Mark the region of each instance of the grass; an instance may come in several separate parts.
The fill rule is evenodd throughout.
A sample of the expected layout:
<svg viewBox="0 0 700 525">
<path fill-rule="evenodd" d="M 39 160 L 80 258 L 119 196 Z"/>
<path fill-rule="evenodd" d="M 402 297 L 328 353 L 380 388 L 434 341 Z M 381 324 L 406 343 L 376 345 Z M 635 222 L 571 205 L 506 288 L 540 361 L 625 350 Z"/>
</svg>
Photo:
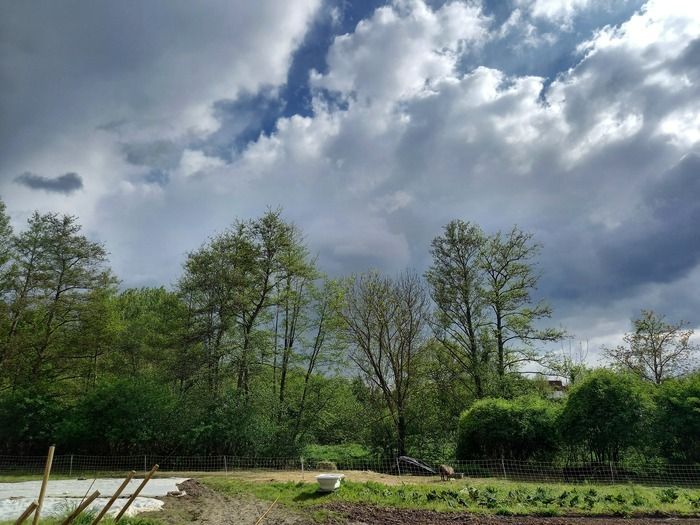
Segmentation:
<svg viewBox="0 0 700 525">
<path fill-rule="evenodd" d="M 160 521 L 150 518 L 141 518 L 137 516 L 135 517 L 124 517 L 119 521 L 119 525 L 163 525 Z M 39 520 L 41 525 L 59 525 L 71 513 L 72 509 L 67 509 L 61 516 L 44 518 Z M 72 525 L 90 525 L 96 516 L 96 513 L 89 511 L 80 514 L 72 523 Z M 116 525 L 112 517 L 105 517 L 100 521 L 100 525 Z M 0 521 L 0 525 L 13 525 L 15 520 L 8 521 Z M 32 523 L 32 518 L 30 517 L 25 523 Z"/>
<path fill-rule="evenodd" d="M 375 482 L 345 482 L 338 491 L 330 494 L 318 493 L 316 483 L 292 482 L 255 482 L 224 478 L 205 477 L 199 480 L 215 489 L 233 495 L 252 494 L 260 499 L 273 500 L 278 497 L 280 502 L 289 506 L 323 513 L 320 505 L 337 502 L 440 511 L 463 511 L 483 514 L 556 516 L 561 515 L 610 515 L 621 516 L 654 515 L 700 516 L 700 489 L 659 488 L 631 485 L 577 485 L 520 483 L 490 480 L 472 480 L 391 486 Z"/>
</svg>

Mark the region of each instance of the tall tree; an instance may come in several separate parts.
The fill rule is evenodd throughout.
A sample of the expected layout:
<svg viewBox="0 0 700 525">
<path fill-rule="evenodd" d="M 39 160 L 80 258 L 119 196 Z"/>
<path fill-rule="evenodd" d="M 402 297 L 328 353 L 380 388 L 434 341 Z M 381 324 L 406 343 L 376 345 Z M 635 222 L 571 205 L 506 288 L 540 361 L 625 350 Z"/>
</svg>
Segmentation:
<svg viewBox="0 0 700 525">
<path fill-rule="evenodd" d="M 9 217 L 6 212 L 6 204 L 0 199 L 0 298 L 6 293 L 9 282 L 9 271 L 14 254 L 13 245 L 13 233 Z"/>
<path fill-rule="evenodd" d="M 482 292 L 484 296 L 484 302 L 492 312 L 491 329 L 496 347 L 496 371 L 499 376 L 504 376 L 507 372 L 515 369 L 520 363 L 533 361 L 538 357 L 532 343 L 557 341 L 563 337 L 564 331 L 552 328 L 539 328 L 537 324 L 539 320 L 551 318 L 551 309 L 545 301 L 533 302 L 532 291 L 536 288 L 538 277 L 533 268 L 535 258 L 539 252 L 539 246 L 533 242 L 533 236 L 514 227 L 506 234 L 498 233 L 485 239 L 481 251 L 480 260 L 484 275 Z"/>
<path fill-rule="evenodd" d="M 355 278 L 348 289 L 345 304 L 341 311 L 347 337 L 351 345 L 351 357 L 369 383 L 378 389 L 391 416 L 396 434 L 396 449 L 399 455 L 405 454 L 408 423 L 407 418 L 409 400 L 416 382 L 419 355 L 425 346 L 425 327 L 427 316 L 428 300 L 420 278 L 414 274 L 406 273 L 394 280 L 375 273 L 368 273 Z"/>
<path fill-rule="evenodd" d="M 42 215 L 35 213 L 29 220 L 29 228 L 15 238 L 16 267 L 10 298 L 11 303 L 9 328 L 4 341 L 3 355 L 6 360 L 10 354 L 14 361 L 14 372 L 13 381 L 32 382 L 55 379 L 66 373 L 71 373 L 65 362 L 65 342 L 68 335 L 78 325 L 93 292 L 109 287 L 115 282 L 107 266 L 107 256 L 104 247 L 81 234 L 81 228 L 75 217 L 50 213 Z"/>
<path fill-rule="evenodd" d="M 250 375 L 252 365 L 263 362 L 263 355 L 274 337 L 263 324 L 271 315 L 271 309 L 282 301 L 290 306 L 285 344 L 288 352 L 294 342 L 294 327 L 290 325 L 294 317 L 294 287 L 309 279 L 305 249 L 299 232 L 295 226 L 284 221 L 279 211 L 269 211 L 258 219 L 236 223 L 229 229 L 215 237 L 197 251 L 190 253 L 185 264 L 185 272 L 179 284 L 179 291 L 191 310 L 192 341 L 203 345 L 210 391 L 217 392 L 221 382 L 220 368 L 224 361 L 233 365 L 237 388 L 247 395 L 250 390 Z M 287 302 L 280 290 L 287 291 Z"/>
<path fill-rule="evenodd" d="M 658 385 L 668 378 L 676 377 L 690 371 L 694 364 L 694 358 L 700 350 L 699 345 L 691 343 L 691 338 L 694 332 L 685 322 L 670 323 L 665 320 L 665 316 L 657 314 L 653 311 L 643 310 L 638 318 L 633 320 L 633 332 L 624 335 L 624 344 L 613 348 L 604 347 L 603 352 L 613 363 L 623 369 L 629 370 Z"/>
<path fill-rule="evenodd" d="M 479 226 L 458 220 L 453 220 L 445 226 L 442 235 L 435 238 L 431 243 L 432 265 L 426 273 L 426 278 L 430 286 L 431 296 L 436 308 L 432 321 L 435 337 L 450 353 L 473 382 L 474 395 L 479 399 L 485 395 L 493 348 L 484 342 L 484 330 L 489 324 L 483 290 L 484 278 L 480 265 L 485 237 Z"/>
<path fill-rule="evenodd" d="M 474 395 L 479 399 L 486 394 L 488 380 L 494 374 L 502 379 L 508 372 L 517 372 L 519 364 L 537 359 L 536 342 L 556 341 L 563 337 L 563 331 L 539 326 L 541 321 L 551 316 L 551 308 L 543 301 L 535 302 L 532 295 L 539 278 L 534 270 L 534 260 L 540 248 L 532 241 L 532 235 L 521 231 L 515 227 L 506 234 L 499 232 L 489 237 L 476 225 L 456 219 L 445 226 L 442 234 L 432 241 L 431 248 L 433 262 L 426 274 L 436 308 L 432 323 L 436 339 L 452 354 L 463 370 L 472 379 Z"/>
</svg>

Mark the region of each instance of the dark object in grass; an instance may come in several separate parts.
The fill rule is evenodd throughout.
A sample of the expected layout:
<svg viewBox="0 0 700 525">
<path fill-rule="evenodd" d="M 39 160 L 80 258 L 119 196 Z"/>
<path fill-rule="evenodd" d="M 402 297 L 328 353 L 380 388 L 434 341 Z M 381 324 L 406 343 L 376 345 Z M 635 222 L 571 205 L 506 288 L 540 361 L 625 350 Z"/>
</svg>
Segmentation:
<svg viewBox="0 0 700 525">
<path fill-rule="evenodd" d="M 399 474 L 421 475 L 426 476 L 433 475 L 437 475 L 436 471 L 424 463 L 416 459 L 406 456 L 399 456 L 397 459 L 397 466 L 400 470 Z"/>
</svg>

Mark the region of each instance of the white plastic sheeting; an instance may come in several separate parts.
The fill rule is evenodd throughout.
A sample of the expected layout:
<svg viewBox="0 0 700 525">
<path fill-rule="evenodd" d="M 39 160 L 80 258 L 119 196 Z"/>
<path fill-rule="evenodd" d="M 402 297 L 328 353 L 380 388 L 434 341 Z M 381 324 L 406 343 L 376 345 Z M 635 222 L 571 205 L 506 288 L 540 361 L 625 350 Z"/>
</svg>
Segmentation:
<svg viewBox="0 0 700 525">
<path fill-rule="evenodd" d="M 87 509 L 97 511 L 102 508 L 124 480 L 116 478 L 111 479 L 83 480 L 49 480 L 41 516 L 55 516 L 63 514 L 69 509 L 75 508 L 86 494 L 98 490 L 101 495 Z M 29 504 L 38 497 L 41 481 L 28 481 L 13 483 L 0 483 L 0 521 L 16 519 Z M 153 498 L 165 496 L 169 492 L 178 490 L 177 486 L 188 478 L 152 478 L 127 511 L 126 516 L 132 516 L 141 512 L 160 510 L 164 502 Z M 127 486 L 120 497 L 107 514 L 112 515 L 117 513 L 142 481 L 141 479 L 133 479 Z"/>
</svg>

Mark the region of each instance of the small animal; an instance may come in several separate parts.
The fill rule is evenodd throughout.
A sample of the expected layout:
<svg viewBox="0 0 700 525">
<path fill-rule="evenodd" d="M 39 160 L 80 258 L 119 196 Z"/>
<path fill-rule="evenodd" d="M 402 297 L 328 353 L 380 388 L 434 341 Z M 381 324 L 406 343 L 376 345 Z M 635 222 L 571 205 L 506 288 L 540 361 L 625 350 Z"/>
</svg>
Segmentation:
<svg viewBox="0 0 700 525">
<path fill-rule="evenodd" d="M 455 472 L 453 468 L 450 466 L 445 464 L 441 464 L 439 467 L 440 477 L 441 475 L 441 481 L 445 481 L 450 479 L 450 478 L 454 477 Z"/>
</svg>

